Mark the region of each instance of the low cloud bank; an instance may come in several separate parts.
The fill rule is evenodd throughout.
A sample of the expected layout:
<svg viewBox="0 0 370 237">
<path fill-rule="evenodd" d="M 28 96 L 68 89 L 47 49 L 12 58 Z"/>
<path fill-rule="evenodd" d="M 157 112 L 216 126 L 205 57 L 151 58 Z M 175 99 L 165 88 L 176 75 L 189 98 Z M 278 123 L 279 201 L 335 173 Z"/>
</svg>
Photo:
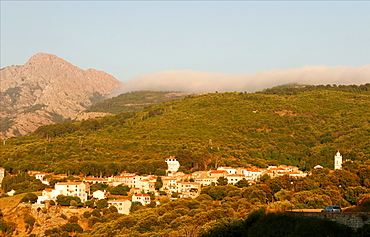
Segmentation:
<svg viewBox="0 0 370 237">
<path fill-rule="evenodd" d="M 215 73 L 193 71 L 189 70 L 183 71 L 168 71 L 158 72 L 143 76 L 137 77 L 123 83 L 122 88 L 122 92 L 145 90 L 178 91 L 183 91 L 196 93 L 221 92 L 228 92 L 232 91 L 245 92 L 253 92 L 283 84 L 291 83 L 308 84 L 316 85 L 321 84 L 340 84 L 344 85 L 353 84 L 361 84 L 370 83 L 370 65 L 360 67 L 338 66 L 331 67 L 323 66 L 306 66 L 296 69 L 289 69 L 285 70 L 277 69 L 249 74 L 237 74 Z"/>
</svg>

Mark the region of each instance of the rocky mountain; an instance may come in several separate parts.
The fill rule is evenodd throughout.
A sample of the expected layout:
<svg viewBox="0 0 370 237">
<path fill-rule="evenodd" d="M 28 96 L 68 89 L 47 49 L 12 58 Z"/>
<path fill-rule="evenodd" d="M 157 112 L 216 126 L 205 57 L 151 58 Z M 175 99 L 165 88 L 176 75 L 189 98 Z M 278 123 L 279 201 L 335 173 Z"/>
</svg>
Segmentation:
<svg viewBox="0 0 370 237">
<path fill-rule="evenodd" d="M 102 71 L 98 71 L 93 69 L 83 70 L 60 58 L 52 54 L 38 53 L 29 59 L 24 65 L 18 66 L 11 66 L 1 69 L 1 85 L 0 92 L 1 98 L 0 102 L 1 110 L 1 125 L 0 136 L 2 139 L 15 136 L 21 136 L 33 131 L 39 126 L 50 124 L 61 121 L 62 119 L 75 117 L 79 113 L 114 91 L 119 87 L 120 82 L 112 76 Z"/>
</svg>

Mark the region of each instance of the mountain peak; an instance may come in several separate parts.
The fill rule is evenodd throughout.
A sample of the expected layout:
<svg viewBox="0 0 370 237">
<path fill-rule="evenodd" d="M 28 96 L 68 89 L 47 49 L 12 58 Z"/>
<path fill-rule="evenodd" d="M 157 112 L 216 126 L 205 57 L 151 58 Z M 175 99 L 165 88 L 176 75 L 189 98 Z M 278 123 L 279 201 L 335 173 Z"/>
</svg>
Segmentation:
<svg viewBox="0 0 370 237">
<path fill-rule="evenodd" d="M 66 63 L 71 64 L 69 63 L 63 59 L 56 56 L 56 55 L 45 53 L 41 53 L 41 52 L 34 55 L 27 61 L 25 65 L 28 65 L 36 63 L 36 64 L 53 63 Z"/>
<path fill-rule="evenodd" d="M 82 110 L 91 105 L 100 98 L 109 95 L 119 87 L 119 81 L 112 76 L 104 72 L 91 70 L 86 71 L 52 54 L 42 53 L 37 53 L 28 60 L 23 66 L 13 67 L 7 67 L 2 70 L 1 77 L 1 88 L 2 96 L 0 100 L 2 107 L 0 122 L 9 121 L 6 127 L 2 126 L 2 131 L 0 131 L 0 138 L 23 135 L 33 131 L 39 126 L 48 124 L 59 121 L 63 118 L 73 117 Z"/>
</svg>

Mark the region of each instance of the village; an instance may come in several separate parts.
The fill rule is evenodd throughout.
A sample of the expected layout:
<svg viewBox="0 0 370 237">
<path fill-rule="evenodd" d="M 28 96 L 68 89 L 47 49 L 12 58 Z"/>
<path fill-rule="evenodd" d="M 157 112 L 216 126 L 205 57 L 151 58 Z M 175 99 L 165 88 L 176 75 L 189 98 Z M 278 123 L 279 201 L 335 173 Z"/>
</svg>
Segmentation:
<svg viewBox="0 0 370 237">
<path fill-rule="evenodd" d="M 118 213 L 129 215 L 132 203 L 139 203 L 144 206 L 154 202 L 157 206 L 161 202 L 153 200 L 153 197 L 166 196 L 171 199 L 186 198 L 194 198 L 199 197 L 202 187 L 219 185 L 222 181 L 225 184 L 236 185 L 240 182 L 244 182 L 247 186 L 255 184 L 263 175 L 272 178 L 287 175 L 290 177 L 299 178 L 305 177 L 309 174 L 298 169 L 298 167 L 282 165 L 276 166 L 270 166 L 266 168 L 246 168 L 220 167 L 215 170 L 203 171 L 198 171 L 188 174 L 182 172 L 178 172 L 180 165 L 179 161 L 174 157 L 170 157 L 165 160 L 168 167 L 166 171 L 166 176 L 147 175 L 143 176 L 124 172 L 119 175 L 105 178 L 89 177 L 83 177 L 82 182 L 72 181 L 55 183 L 54 188 L 46 188 L 42 191 L 42 195 L 38 197 L 36 205 L 39 206 L 51 201 L 55 203 L 59 195 L 74 197 L 78 197 L 82 203 L 92 199 L 96 201 L 104 199 L 107 200 L 108 207 L 113 206 L 117 208 Z M 122 199 L 123 198 L 115 199 L 110 197 L 110 193 L 106 190 L 101 190 L 91 191 L 90 186 L 96 184 L 102 184 L 110 187 L 127 186 L 130 190 L 128 198 Z M 34 177 L 46 185 L 50 185 L 51 178 L 52 174 L 38 172 L 34 172 Z M 334 169 L 340 169 L 342 164 L 342 157 L 338 150 L 334 158 Z M 5 174 L 5 169 L 0 167 L 0 178 L 2 179 Z M 9 197 L 14 194 L 14 190 L 8 192 Z M 322 166 L 318 165 L 314 168 L 322 168 Z"/>
</svg>

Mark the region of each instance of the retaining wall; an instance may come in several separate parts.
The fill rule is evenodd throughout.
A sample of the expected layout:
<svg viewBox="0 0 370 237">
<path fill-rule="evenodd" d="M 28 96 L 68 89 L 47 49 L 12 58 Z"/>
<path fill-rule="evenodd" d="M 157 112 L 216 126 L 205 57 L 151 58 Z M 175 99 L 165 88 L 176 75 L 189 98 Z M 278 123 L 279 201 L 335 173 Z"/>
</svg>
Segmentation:
<svg viewBox="0 0 370 237">
<path fill-rule="evenodd" d="M 355 229 L 363 227 L 364 224 L 370 224 L 370 213 L 368 212 L 315 212 L 289 212 L 290 214 L 295 215 L 301 215 L 310 217 L 314 217 L 331 220 L 341 224 L 343 224 L 352 228 Z"/>
</svg>

